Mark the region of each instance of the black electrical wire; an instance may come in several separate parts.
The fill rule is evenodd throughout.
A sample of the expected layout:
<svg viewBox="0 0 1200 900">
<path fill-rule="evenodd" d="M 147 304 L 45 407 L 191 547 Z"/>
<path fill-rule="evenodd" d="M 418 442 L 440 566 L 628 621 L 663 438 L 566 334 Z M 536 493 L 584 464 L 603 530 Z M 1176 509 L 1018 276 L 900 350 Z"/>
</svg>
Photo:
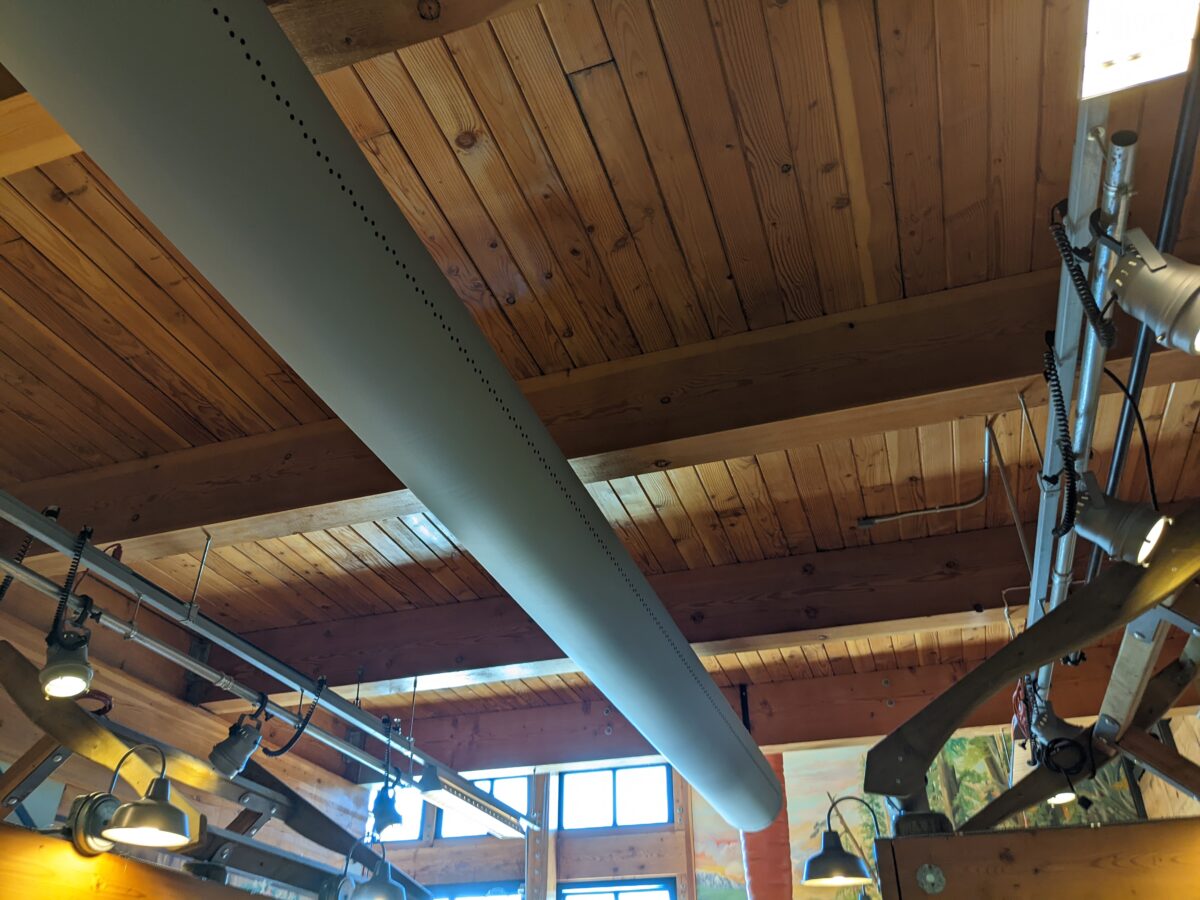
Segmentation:
<svg viewBox="0 0 1200 900">
<path fill-rule="evenodd" d="M 20 565 L 32 547 L 33 539 L 31 535 L 27 535 L 13 558 L 13 562 Z M 10 574 L 5 576 L 0 584 L 0 602 L 4 599 L 14 580 L 13 576 Z"/>
<path fill-rule="evenodd" d="M 85 526 L 78 534 L 72 552 L 71 562 L 65 579 L 59 593 L 59 600 L 51 628 L 46 638 L 47 644 L 53 644 L 59 639 L 68 602 L 77 577 L 83 551 L 92 534 L 92 528 Z"/>
<path fill-rule="evenodd" d="M 1061 521 L 1056 526 L 1053 532 L 1055 537 L 1061 537 L 1070 532 L 1074 525 L 1077 503 L 1077 474 L 1075 470 L 1075 457 L 1068 424 L 1068 414 L 1053 350 L 1053 341 L 1048 333 L 1046 342 L 1051 345 L 1045 352 L 1043 358 L 1044 369 L 1043 373 L 1048 386 L 1055 423 L 1056 435 L 1056 442 L 1063 459 L 1063 468 L 1055 478 L 1065 480 L 1065 502 Z"/>
<path fill-rule="evenodd" d="M 1102 346 L 1110 349 L 1115 341 L 1115 327 L 1111 320 L 1105 319 L 1091 290 L 1087 277 L 1079 263 L 1075 249 L 1072 245 L 1063 222 L 1069 202 L 1065 199 L 1051 208 L 1049 228 L 1063 263 L 1066 267 L 1076 293 L 1083 307 L 1086 318 Z"/>
<path fill-rule="evenodd" d="M 1148 488 L 1152 505 L 1156 512 L 1160 510 L 1152 463 L 1150 446 L 1145 425 L 1138 402 L 1133 398 L 1128 388 L 1116 374 L 1106 367 L 1103 373 L 1114 382 L 1125 397 L 1134 413 L 1143 446 Z"/>
<path fill-rule="evenodd" d="M 263 747 L 262 751 L 266 756 L 274 758 L 282 756 L 291 750 L 304 733 L 317 707 L 328 680 L 322 675 L 318 680 L 317 689 L 312 702 L 290 738 L 278 749 Z"/>
<path fill-rule="evenodd" d="M 1095 778 L 1096 770 L 1093 747 L 1090 740 L 1085 743 L 1074 738 L 1060 737 L 1052 740 L 1041 746 L 1038 752 L 1039 761 L 1051 772 L 1062 775 L 1072 793 L 1077 793 L 1074 780 L 1091 768 L 1088 777 Z M 1074 755 L 1068 764 L 1060 761 L 1065 751 L 1071 751 Z M 1080 798 L 1080 804 L 1086 809 L 1091 803 L 1084 804 L 1084 798 Z"/>
</svg>

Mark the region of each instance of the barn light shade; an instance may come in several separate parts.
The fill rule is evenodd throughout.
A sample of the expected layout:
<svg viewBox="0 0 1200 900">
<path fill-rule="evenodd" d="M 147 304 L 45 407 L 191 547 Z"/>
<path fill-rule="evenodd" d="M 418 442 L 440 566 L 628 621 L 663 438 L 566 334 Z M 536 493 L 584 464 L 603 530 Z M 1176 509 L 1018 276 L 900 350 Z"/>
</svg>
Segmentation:
<svg viewBox="0 0 1200 900">
<path fill-rule="evenodd" d="M 161 760 L 160 775 L 152 780 L 146 794 L 138 800 L 121 804 L 101 832 L 103 838 L 113 842 L 139 846 L 171 849 L 181 847 L 191 842 L 190 827 L 186 813 L 171 802 L 171 786 L 166 774 L 166 757 L 161 748 L 152 744 L 140 744 L 126 752 L 115 768 L 109 794 L 114 790 L 120 769 L 127 759 L 138 750 L 148 749 L 156 752 Z"/>
<path fill-rule="evenodd" d="M 1162 345 L 1193 355 L 1200 355 L 1200 267 L 1167 254 L 1161 255 L 1166 264 L 1154 269 L 1139 254 L 1131 252 L 1122 257 L 1113 275 L 1113 283 L 1118 302 L 1127 313 L 1151 329 Z"/>
<path fill-rule="evenodd" d="M 393 880 L 391 874 L 391 868 L 382 857 L 376 865 L 373 873 L 369 880 L 356 886 L 350 896 L 350 900 L 406 900 L 406 891 L 404 887 Z"/>
<path fill-rule="evenodd" d="M 208 759 L 216 769 L 228 778 L 233 778 L 240 774 L 251 757 L 261 744 L 262 736 L 259 720 L 255 719 L 248 720 L 243 716 L 230 727 L 228 735 L 211 749 Z"/>
<path fill-rule="evenodd" d="M 1101 491 L 1090 472 L 1084 479 L 1089 490 L 1076 516 L 1075 529 L 1079 535 L 1095 544 L 1112 558 L 1137 565 L 1146 566 L 1171 520 L 1146 504 L 1133 503 L 1108 496 Z"/>
<path fill-rule="evenodd" d="M 1183 72 L 1188 66 L 1198 7 L 1198 0 L 1089 0 L 1083 81 L 1081 95 L 1084 99 L 1111 93 Z"/>
<path fill-rule="evenodd" d="M 865 861 L 860 857 L 845 850 L 837 831 L 827 830 L 822 834 L 822 849 L 806 861 L 802 882 L 804 886 L 831 887 L 869 885 L 874 883 Z"/>
<path fill-rule="evenodd" d="M 39 681 L 45 694 L 49 698 L 61 699 L 78 697 L 88 690 L 92 681 L 94 672 L 88 660 L 87 637 L 78 641 L 62 642 L 56 638 L 51 640 L 47 649 L 47 660 L 39 675 Z"/>
</svg>

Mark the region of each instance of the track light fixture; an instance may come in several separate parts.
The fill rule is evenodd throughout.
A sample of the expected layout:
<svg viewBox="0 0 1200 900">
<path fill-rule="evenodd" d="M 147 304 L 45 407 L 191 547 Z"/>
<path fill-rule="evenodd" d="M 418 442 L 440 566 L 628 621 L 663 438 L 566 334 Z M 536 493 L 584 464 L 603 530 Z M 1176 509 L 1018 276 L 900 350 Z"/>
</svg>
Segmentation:
<svg viewBox="0 0 1200 900">
<path fill-rule="evenodd" d="M 1138 565 L 1147 565 L 1170 520 L 1148 505 L 1119 500 L 1103 493 L 1093 473 L 1084 475 L 1084 493 L 1074 526 L 1079 535 L 1094 543 L 1112 558 Z"/>
<path fill-rule="evenodd" d="M 1200 266 L 1185 262 L 1168 254 L 1159 254 L 1155 251 L 1145 256 L 1133 249 L 1120 258 L 1112 277 L 1117 301 L 1127 313 L 1151 329 L 1160 344 L 1194 355 L 1200 355 Z"/>
<path fill-rule="evenodd" d="M 66 699 L 78 697 L 89 690 L 95 672 L 88 661 L 88 647 L 90 632 L 85 629 L 79 631 L 68 631 L 62 630 L 48 634 L 46 663 L 39 674 L 39 680 L 46 697 L 54 699 Z"/>
<path fill-rule="evenodd" d="M 827 827 L 822 836 L 822 846 L 820 851 L 806 860 L 802 881 L 804 886 L 819 887 L 863 886 L 874 884 L 874 879 L 865 860 L 861 857 L 849 852 L 843 847 L 840 835 L 833 827 L 832 816 L 835 806 L 844 801 L 851 800 L 864 804 L 870 813 L 876 837 L 881 837 L 878 822 L 874 809 L 862 798 L 855 796 L 846 796 L 832 801 L 827 812 Z"/>
<path fill-rule="evenodd" d="M 393 880 L 391 868 L 386 859 L 386 852 L 383 844 L 379 844 L 381 854 L 368 880 L 355 886 L 349 895 L 349 900 L 407 900 L 406 888 Z M 359 838 L 348 853 L 342 876 L 344 882 L 348 877 L 349 866 L 355 849 L 360 844 L 370 844 L 369 838 Z"/>
<path fill-rule="evenodd" d="M 239 775 L 262 742 L 261 720 L 255 716 L 242 715 L 230 728 L 227 736 L 214 746 L 209 754 L 209 760 L 220 773 L 231 779 Z"/>
<path fill-rule="evenodd" d="M 372 823 L 372 832 L 380 841 L 385 830 L 391 826 L 401 824 L 402 818 L 396 806 L 395 782 L 393 778 L 391 763 L 391 736 L 396 726 L 390 716 L 384 716 L 381 720 L 387 732 L 388 739 L 385 743 L 383 760 L 384 764 L 384 781 L 375 796 L 371 809 Z"/>
<path fill-rule="evenodd" d="M 420 790 L 425 801 L 440 808 L 469 816 L 493 836 L 499 838 L 524 838 L 524 832 L 492 816 L 471 797 L 456 787 L 453 783 L 443 780 L 436 766 L 428 764 L 414 785 Z"/>
</svg>

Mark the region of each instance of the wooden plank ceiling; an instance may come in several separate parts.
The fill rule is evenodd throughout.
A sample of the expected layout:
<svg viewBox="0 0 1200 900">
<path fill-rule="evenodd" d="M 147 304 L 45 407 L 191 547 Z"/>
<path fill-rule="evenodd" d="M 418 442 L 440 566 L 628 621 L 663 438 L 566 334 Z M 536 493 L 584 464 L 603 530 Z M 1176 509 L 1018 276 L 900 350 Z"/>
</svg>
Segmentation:
<svg viewBox="0 0 1200 900">
<path fill-rule="evenodd" d="M 553 0 L 473 28 L 322 75 L 320 82 L 384 182 L 516 379 L 561 371 L 1051 266 L 1056 258 L 1044 226 L 1049 207 L 1065 194 L 1075 116 L 1074 88 L 1085 2 L 949 3 L 844 1 Z M 0 183 L 0 300 L 9 335 L 0 350 L 0 482 L 6 485 L 328 419 L 332 414 L 84 154 L 16 174 Z M 965 499 L 979 492 L 984 423 L 965 419 L 591 484 L 592 494 L 640 565 L 652 574 L 1011 524 L 998 482 L 985 503 L 962 513 L 859 530 L 857 517 Z M 200 596 L 208 613 L 242 632 L 499 595 L 496 584 L 432 515 L 417 514 L 214 550 Z M 962 658 L 1003 634 L 896 637 L 708 660 L 715 675 L 733 682 Z M 1151 388 L 1143 401 L 1162 501 L 1200 497 L 1200 381 Z M 1111 122 L 1141 130 L 1135 220 L 1154 231 L 1182 86 L 1176 78 L 1115 97 Z M 1035 515 L 1037 453 L 1014 399 L 995 424 L 1024 521 Z M 199 565 L 197 552 L 140 564 L 150 577 L 187 594 Z M 1119 406 L 1111 396 L 1100 407 L 1096 468 L 1103 473 Z M 1147 492 L 1139 448 L 1125 471 L 1128 496 Z M 1199 186 L 1185 214 L 1184 237 L 1200 236 Z M 548 690 L 577 691 L 569 675 Z M 1047 413 L 1032 411 L 1039 439 Z"/>
</svg>

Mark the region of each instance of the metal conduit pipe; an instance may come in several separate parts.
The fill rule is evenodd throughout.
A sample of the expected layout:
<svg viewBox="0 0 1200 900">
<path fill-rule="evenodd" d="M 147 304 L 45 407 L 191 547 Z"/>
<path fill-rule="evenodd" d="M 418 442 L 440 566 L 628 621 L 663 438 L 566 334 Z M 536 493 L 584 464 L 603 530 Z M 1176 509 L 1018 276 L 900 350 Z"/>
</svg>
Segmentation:
<svg viewBox="0 0 1200 900">
<path fill-rule="evenodd" d="M 1156 247 L 1164 253 L 1173 252 L 1179 233 L 1181 217 L 1186 201 L 1200 133 L 1200 18 L 1193 40 L 1191 65 L 1182 102 L 1158 229 Z M 1143 389 L 1149 359 L 1156 337 L 1152 328 L 1142 323 L 1139 328 L 1130 367 L 1127 386 L 1130 396 L 1123 401 L 1121 414 L 1114 442 L 1114 449 L 1105 491 L 1113 497 L 1118 492 L 1136 419 L 1135 409 Z M 1098 572 L 1103 554 L 1099 547 L 1093 547 L 1085 579 L 1090 581 Z"/>
<path fill-rule="evenodd" d="M 141 632 L 134 623 L 122 620 L 93 605 L 92 610 L 99 614 L 99 624 L 222 689 L 256 706 L 261 698 L 259 693 L 237 681 L 227 674 L 174 647 Z M 370 753 L 309 722 L 304 734 L 337 751 L 383 776 L 387 775 L 389 767 Z M 60 588 L 50 579 L 7 558 L 0 558 L 0 571 L 54 601 L 58 601 Z M 490 815 L 519 830 L 530 825 L 528 819 L 489 796 L 472 796 L 475 801 L 488 806 Z M 264 708 L 266 713 L 295 728 L 300 724 L 301 717 L 292 711 L 268 700 Z M 410 743 L 405 741 L 398 744 L 394 738 L 391 742 L 393 749 L 422 760 Z M 78 612 L 84 605 L 78 595 L 72 594 L 68 599 L 68 607 Z M 407 775 L 395 766 L 390 766 L 392 777 L 407 783 Z M 456 774 L 438 767 L 439 778 Z M 457 785 L 451 776 L 447 780 Z"/>
<path fill-rule="evenodd" d="M 1079 375 L 1075 415 L 1072 425 L 1072 450 L 1075 457 L 1074 470 L 1079 479 L 1088 471 L 1107 349 L 1101 342 L 1094 328 L 1088 327 L 1085 332 Z M 1118 241 L 1123 237 L 1132 191 L 1132 178 L 1137 146 L 1137 134 L 1131 131 L 1120 131 L 1111 136 L 1100 200 L 1101 222 L 1111 237 Z M 1066 599 L 1073 577 L 1076 535 L 1073 529 L 1057 540 L 1046 610 L 1053 610 Z M 1090 275 L 1092 292 L 1102 307 L 1107 294 L 1110 272 L 1119 255 L 1104 241 L 1096 241 Z M 1038 671 L 1038 695 L 1048 699 L 1053 676 L 1053 664 L 1047 664 Z"/>
</svg>

